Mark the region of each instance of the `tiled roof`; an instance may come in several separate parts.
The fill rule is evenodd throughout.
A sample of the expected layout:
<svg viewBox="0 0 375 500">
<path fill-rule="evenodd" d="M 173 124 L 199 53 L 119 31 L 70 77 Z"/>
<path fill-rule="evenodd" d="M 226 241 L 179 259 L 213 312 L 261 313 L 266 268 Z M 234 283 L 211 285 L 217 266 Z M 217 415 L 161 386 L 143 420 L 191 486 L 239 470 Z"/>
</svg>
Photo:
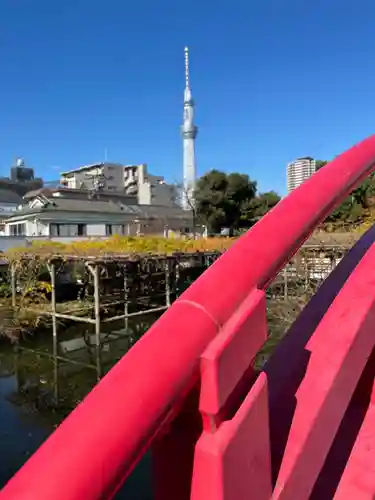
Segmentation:
<svg viewBox="0 0 375 500">
<path fill-rule="evenodd" d="M 135 205 L 126 204 L 112 200 L 107 201 L 94 199 L 83 199 L 59 197 L 49 197 L 49 202 L 42 206 L 34 207 L 26 205 L 13 216 L 16 217 L 39 213 L 48 214 L 61 212 L 80 213 L 125 215 L 129 216 L 138 217 L 143 219 L 156 218 L 174 218 L 189 219 L 191 215 L 177 206 L 173 207 L 163 206 Z"/>
<path fill-rule="evenodd" d="M 15 192 L 11 190 L 5 189 L 1 189 L 0 187 L 0 203 L 8 203 L 17 204 L 17 205 L 22 203 L 22 198 Z"/>
</svg>

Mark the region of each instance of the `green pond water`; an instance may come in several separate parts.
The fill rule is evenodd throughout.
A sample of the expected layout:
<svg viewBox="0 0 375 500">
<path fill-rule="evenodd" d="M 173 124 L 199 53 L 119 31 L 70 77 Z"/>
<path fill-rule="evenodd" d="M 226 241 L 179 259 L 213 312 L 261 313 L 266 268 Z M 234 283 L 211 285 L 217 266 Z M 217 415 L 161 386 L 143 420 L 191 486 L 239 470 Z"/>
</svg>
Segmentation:
<svg viewBox="0 0 375 500">
<path fill-rule="evenodd" d="M 27 337 L 21 341 L 19 350 L 5 340 L 0 341 L 0 488 L 4 485 L 51 433 L 62 419 L 79 403 L 95 384 L 97 375 L 95 368 L 83 368 L 75 364 L 58 361 L 58 376 L 56 380 L 55 360 L 45 354 L 52 354 L 52 333 L 45 332 L 35 337 Z M 154 314 L 129 323 L 126 336 L 116 337 L 112 332 L 123 331 L 123 322 L 111 325 L 110 329 L 103 333 L 102 366 L 103 373 L 107 372 L 132 346 L 157 318 Z M 95 365 L 95 349 L 90 346 L 90 327 L 78 325 L 59 332 L 59 354 L 79 363 Z M 152 500 L 150 457 L 146 455 L 128 479 L 116 496 L 116 500 L 127 499 Z M 9 324 L 9 311 L 0 308 L 0 328 Z M 56 408 L 56 394 L 58 398 L 58 403 Z"/>
</svg>

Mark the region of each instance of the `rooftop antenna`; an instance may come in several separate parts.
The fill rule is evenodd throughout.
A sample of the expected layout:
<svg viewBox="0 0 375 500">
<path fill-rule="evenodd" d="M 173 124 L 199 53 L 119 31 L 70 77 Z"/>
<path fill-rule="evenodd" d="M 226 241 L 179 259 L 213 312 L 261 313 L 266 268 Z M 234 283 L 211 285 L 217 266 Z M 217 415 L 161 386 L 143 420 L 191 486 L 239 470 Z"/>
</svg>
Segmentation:
<svg viewBox="0 0 375 500">
<path fill-rule="evenodd" d="M 19 167 L 24 167 L 25 165 L 25 163 L 23 157 L 17 157 L 16 162 L 16 166 Z"/>
</svg>

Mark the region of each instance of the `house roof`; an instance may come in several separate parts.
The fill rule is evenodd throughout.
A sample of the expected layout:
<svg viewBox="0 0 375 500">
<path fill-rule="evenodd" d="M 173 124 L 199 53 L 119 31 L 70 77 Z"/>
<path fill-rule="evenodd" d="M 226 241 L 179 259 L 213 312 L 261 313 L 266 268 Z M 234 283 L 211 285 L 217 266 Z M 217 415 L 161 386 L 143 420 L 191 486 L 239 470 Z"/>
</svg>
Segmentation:
<svg viewBox="0 0 375 500">
<path fill-rule="evenodd" d="M 32 199 L 42 194 L 43 194 L 46 196 L 48 196 L 52 194 L 53 190 L 49 188 L 43 187 L 35 190 L 29 191 L 23 196 L 24 200 Z"/>
<path fill-rule="evenodd" d="M 0 203 L 10 203 L 18 205 L 22 203 L 22 199 L 20 195 L 19 195 L 15 192 L 11 190 L 5 189 L 0 188 Z"/>
<path fill-rule="evenodd" d="M 161 218 L 166 217 L 175 218 L 188 219 L 192 217 L 191 212 L 184 210 L 178 206 L 172 206 L 150 205 L 138 205 L 144 215 L 148 218 L 156 217 L 157 218 Z"/>
<path fill-rule="evenodd" d="M 92 199 L 58 198 L 49 198 L 50 202 L 51 203 L 38 209 L 39 211 L 48 212 L 52 211 L 54 212 L 58 211 L 71 212 L 85 212 L 114 213 L 138 214 L 142 213 L 140 209 L 137 206 L 125 205 L 121 203 L 117 203 L 111 200 L 107 201 Z M 34 211 L 36 209 L 30 209 Z"/>
<path fill-rule="evenodd" d="M 30 200 L 42 195 L 51 198 L 61 197 L 79 199 L 85 201 L 92 198 L 107 200 L 111 199 L 118 200 L 126 200 L 127 204 L 130 200 L 134 200 L 134 204 L 138 202 L 136 196 L 130 195 L 123 192 L 112 191 L 106 190 L 94 192 L 88 189 L 80 189 L 57 186 L 59 187 L 47 188 L 43 188 L 27 192 L 24 196 L 24 200 Z"/>
<path fill-rule="evenodd" d="M 41 203 L 36 205 L 33 203 L 35 199 L 22 207 L 13 217 L 18 219 L 23 216 L 38 214 L 44 214 L 50 216 L 56 217 L 59 212 L 79 214 L 117 215 L 143 219 L 160 218 L 191 219 L 191 214 L 178 207 L 139 205 L 132 205 L 123 203 L 115 200 L 87 199 L 56 197 L 51 198 L 41 197 L 40 199 Z"/>
</svg>

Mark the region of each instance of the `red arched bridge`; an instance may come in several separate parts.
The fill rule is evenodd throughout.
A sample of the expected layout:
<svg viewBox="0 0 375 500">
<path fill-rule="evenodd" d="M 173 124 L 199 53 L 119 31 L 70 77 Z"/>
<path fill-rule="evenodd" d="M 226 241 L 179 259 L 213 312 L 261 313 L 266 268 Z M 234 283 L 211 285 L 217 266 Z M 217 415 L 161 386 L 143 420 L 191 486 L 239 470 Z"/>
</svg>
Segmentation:
<svg viewBox="0 0 375 500">
<path fill-rule="evenodd" d="M 1 500 L 96 500 L 113 498 L 142 456 L 151 449 L 154 477 L 154 498 L 158 500 L 280 500 L 326 499 L 369 500 L 375 498 L 375 408 L 373 395 L 375 363 L 375 227 L 371 228 L 342 260 L 321 286 L 290 329 L 260 374 L 253 372 L 253 360 L 268 336 L 265 289 L 314 230 L 375 167 L 375 135 L 335 159 L 282 201 L 203 274 L 172 306 L 104 378 L 8 483 L 0 494 Z"/>
</svg>

